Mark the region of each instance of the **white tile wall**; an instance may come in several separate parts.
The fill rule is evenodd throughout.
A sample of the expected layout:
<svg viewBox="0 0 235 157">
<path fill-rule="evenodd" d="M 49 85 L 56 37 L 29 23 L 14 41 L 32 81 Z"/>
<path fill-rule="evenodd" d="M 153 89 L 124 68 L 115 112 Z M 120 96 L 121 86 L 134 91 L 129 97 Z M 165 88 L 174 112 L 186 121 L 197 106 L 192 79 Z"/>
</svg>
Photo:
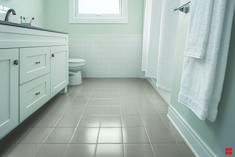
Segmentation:
<svg viewBox="0 0 235 157">
<path fill-rule="evenodd" d="M 83 76 L 86 77 L 111 77 L 109 78 L 116 77 L 141 77 L 142 75 L 141 69 L 142 43 L 142 35 L 121 35 L 117 34 L 111 35 L 79 35 L 71 34 L 69 43 L 70 47 L 70 57 L 82 58 L 86 60 L 86 65 L 84 68 Z"/>
</svg>

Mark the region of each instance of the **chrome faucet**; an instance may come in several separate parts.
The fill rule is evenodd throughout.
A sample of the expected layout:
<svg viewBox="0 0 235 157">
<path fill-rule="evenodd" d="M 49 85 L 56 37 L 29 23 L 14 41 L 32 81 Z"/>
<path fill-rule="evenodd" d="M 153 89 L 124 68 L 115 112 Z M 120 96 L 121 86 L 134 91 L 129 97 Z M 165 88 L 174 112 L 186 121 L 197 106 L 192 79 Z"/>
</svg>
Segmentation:
<svg viewBox="0 0 235 157">
<path fill-rule="evenodd" d="M 16 15 L 16 13 L 14 9 L 9 9 L 6 14 L 5 19 L 5 21 L 9 21 L 9 16 L 12 11 L 13 16 L 14 15 Z"/>
</svg>

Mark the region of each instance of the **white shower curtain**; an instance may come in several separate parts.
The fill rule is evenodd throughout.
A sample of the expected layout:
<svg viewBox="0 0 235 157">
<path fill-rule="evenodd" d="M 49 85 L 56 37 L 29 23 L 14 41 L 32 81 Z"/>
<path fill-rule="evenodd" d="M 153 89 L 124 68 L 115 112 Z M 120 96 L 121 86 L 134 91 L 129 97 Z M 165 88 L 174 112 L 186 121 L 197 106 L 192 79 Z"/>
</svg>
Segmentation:
<svg viewBox="0 0 235 157">
<path fill-rule="evenodd" d="M 158 54 L 160 35 L 160 23 L 162 4 L 162 0 L 146 0 L 145 3 L 145 7 L 144 26 L 143 40 L 142 57 L 142 70 L 145 71 L 145 77 L 156 78 L 157 78 L 157 66 Z"/>
<path fill-rule="evenodd" d="M 150 32 L 151 19 L 152 5 L 152 0 L 147 0 L 145 1 L 145 5 L 144 22 L 143 38 L 142 53 L 142 71 L 147 71 L 148 54 L 149 48 Z"/>
<path fill-rule="evenodd" d="M 157 65 L 158 63 L 157 70 L 157 87 L 158 87 L 164 90 L 169 91 L 171 90 L 172 79 L 173 75 L 173 67 L 174 61 L 176 37 L 177 33 L 178 19 L 178 13 L 173 11 L 175 7 L 179 6 L 179 0 L 173 0 L 175 1 L 169 0 L 164 0 L 162 5 L 161 20 L 161 26 L 160 31 L 161 29 L 159 47 L 158 58 Z"/>
<path fill-rule="evenodd" d="M 157 81 L 156 85 L 160 88 L 170 92 L 171 87 L 173 68 L 175 42 L 177 26 L 178 17 L 177 13 L 173 12 L 173 9 L 179 5 L 179 0 L 171 1 L 173 0 L 145 0 L 145 7 L 144 28 L 143 37 L 142 60 L 142 70 L 145 71 L 145 77 L 155 78 Z"/>
</svg>

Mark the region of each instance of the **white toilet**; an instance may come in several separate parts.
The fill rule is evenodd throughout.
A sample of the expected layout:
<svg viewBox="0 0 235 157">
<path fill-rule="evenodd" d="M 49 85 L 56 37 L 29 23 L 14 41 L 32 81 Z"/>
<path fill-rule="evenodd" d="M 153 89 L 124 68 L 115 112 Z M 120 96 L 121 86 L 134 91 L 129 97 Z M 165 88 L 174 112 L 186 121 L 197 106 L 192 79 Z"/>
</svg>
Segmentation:
<svg viewBox="0 0 235 157">
<path fill-rule="evenodd" d="M 78 85 L 82 84 L 82 79 L 81 70 L 82 68 L 85 64 L 85 60 L 83 59 L 78 59 L 70 58 L 69 61 L 69 85 Z"/>
</svg>

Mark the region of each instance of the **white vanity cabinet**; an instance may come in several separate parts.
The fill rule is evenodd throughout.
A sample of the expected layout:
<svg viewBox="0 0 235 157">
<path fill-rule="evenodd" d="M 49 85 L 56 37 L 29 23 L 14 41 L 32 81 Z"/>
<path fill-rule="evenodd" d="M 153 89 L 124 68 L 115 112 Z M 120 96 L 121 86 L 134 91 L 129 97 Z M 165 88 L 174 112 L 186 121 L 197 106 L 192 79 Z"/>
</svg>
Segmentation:
<svg viewBox="0 0 235 157">
<path fill-rule="evenodd" d="M 32 114 L 54 96 L 61 91 L 66 92 L 68 81 L 68 34 L 56 32 L 52 32 L 47 30 L 41 30 L 2 25 L 0 24 L 0 100 L 0 139 L 8 133 Z"/>
<path fill-rule="evenodd" d="M 4 136 L 7 133 L 12 129 L 17 126 L 18 122 L 18 70 L 18 59 L 19 61 L 18 54 L 18 49 L 0 49 L 0 75 L 1 73 L 0 80 L 0 137 Z"/>
</svg>

